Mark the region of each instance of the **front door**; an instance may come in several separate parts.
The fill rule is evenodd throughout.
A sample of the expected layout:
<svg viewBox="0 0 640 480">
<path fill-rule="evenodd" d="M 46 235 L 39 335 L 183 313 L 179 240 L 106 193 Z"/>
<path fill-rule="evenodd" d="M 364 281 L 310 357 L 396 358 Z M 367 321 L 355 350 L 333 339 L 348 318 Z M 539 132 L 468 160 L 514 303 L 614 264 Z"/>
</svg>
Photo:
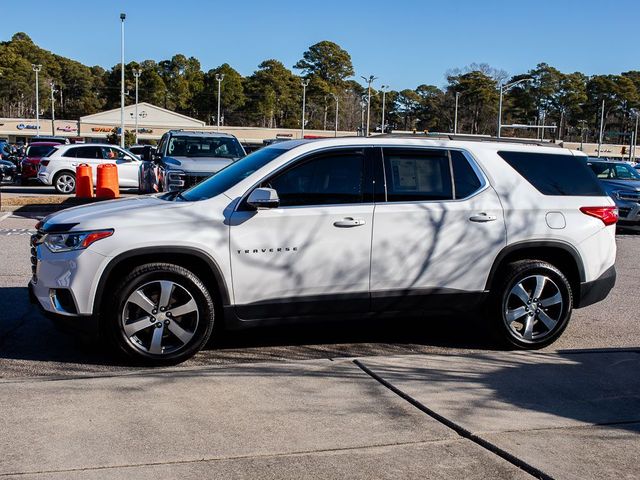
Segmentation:
<svg viewBox="0 0 640 480">
<path fill-rule="evenodd" d="M 373 207 L 366 149 L 343 148 L 298 159 L 289 167 L 265 179 L 259 186 L 275 189 L 279 195 L 280 207 L 269 209 L 253 210 L 241 204 L 231 218 L 230 239 L 233 291 L 238 317 L 246 319 L 292 316 L 311 316 L 329 313 L 352 313 L 368 310 Z"/>
<path fill-rule="evenodd" d="M 138 185 L 139 166 L 140 162 L 121 149 L 113 147 L 102 147 L 104 159 L 104 163 L 115 163 L 118 170 L 119 185 L 122 187 L 137 187 Z"/>
</svg>

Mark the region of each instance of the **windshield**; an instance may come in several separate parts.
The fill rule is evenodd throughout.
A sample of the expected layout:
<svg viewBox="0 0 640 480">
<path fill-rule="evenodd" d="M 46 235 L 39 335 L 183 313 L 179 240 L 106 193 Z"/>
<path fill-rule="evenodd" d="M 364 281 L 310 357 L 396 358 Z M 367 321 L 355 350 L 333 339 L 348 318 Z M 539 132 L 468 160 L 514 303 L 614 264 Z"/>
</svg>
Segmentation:
<svg viewBox="0 0 640 480">
<path fill-rule="evenodd" d="M 599 162 L 590 164 L 590 166 L 599 179 L 618 180 L 640 180 L 640 174 L 631 166 L 625 163 L 611 163 Z"/>
<path fill-rule="evenodd" d="M 288 150 L 289 149 L 271 148 L 263 148 L 224 168 L 206 180 L 183 192 L 180 196 L 181 200 L 196 201 L 211 198 L 224 192 L 244 179 L 268 163 Z"/>
<path fill-rule="evenodd" d="M 54 148 L 51 146 L 36 145 L 32 145 L 27 148 L 26 155 L 28 157 L 43 157 L 47 155 Z"/>
<path fill-rule="evenodd" d="M 208 136 L 204 137 L 182 136 L 172 136 L 169 142 L 167 150 L 167 156 L 206 157 L 239 158 L 245 156 L 240 144 L 236 138 L 230 137 L 216 137 Z"/>
</svg>

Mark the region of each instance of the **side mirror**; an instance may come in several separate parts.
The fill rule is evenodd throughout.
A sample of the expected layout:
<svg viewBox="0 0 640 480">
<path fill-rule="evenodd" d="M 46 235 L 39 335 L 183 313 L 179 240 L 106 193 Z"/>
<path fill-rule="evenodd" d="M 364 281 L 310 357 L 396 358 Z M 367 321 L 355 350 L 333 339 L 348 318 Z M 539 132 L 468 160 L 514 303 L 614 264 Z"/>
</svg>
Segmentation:
<svg viewBox="0 0 640 480">
<path fill-rule="evenodd" d="M 257 209 L 264 209 L 277 208 L 280 203 L 278 195 L 275 189 L 268 188 L 257 188 L 251 192 L 247 200 L 247 204 Z"/>
</svg>

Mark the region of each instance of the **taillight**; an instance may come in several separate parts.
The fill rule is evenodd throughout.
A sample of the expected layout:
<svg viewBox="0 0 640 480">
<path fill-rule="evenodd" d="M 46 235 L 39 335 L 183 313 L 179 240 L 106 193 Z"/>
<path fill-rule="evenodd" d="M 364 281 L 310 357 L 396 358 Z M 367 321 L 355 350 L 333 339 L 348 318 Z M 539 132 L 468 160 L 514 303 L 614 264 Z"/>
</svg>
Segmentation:
<svg viewBox="0 0 640 480">
<path fill-rule="evenodd" d="M 48 160 L 41 160 L 40 165 L 41 163 L 41 165 L 46 167 L 51 162 Z"/>
<path fill-rule="evenodd" d="M 617 207 L 613 206 L 607 206 L 603 207 L 581 207 L 580 211 L 585 214 L 599 219 L 603 222 L 605 226 L 613 225 L 619 220 L 618 211 Z"/>
</svg>

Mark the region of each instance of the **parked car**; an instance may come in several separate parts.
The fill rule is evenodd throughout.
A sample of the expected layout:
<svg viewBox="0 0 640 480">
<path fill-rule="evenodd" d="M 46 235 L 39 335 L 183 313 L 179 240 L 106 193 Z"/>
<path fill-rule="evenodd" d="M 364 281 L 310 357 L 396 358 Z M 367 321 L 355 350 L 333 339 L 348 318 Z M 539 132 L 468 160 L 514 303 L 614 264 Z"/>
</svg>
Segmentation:
<svg viewBox="0 0 640 480">
<path fill-rule="evenodd" d="M 4 140 L 0 140 L 0 160 L 8 160 L 8 159 L 11 154 L 11 148 L 10 144 L 6 141 Z"/>
<path fill-rule="evenodd" d="M 476 318 L 485 306 L 489 325 L 508 346 L 530 349 L 549 345 L 564 332 L 573 310 L 605 299 L 615 282 L 615 204 L 602 189 L 583 159 L 564 149 L 507 143 L 391 138 L 342 138 L 312 141 L 291 141 L 262 148 L 188 190 L 105 202 L 62 211 L 44 218 L 32 240 L 33 279 L 30 284 L 32 298 L 53 318 L 75 327 L 104 332 L 105 340 L 130 358 L 158 365 L 184 361 L 207 343 L 216 321 L 232 327 L 312 320 L 412 315 L 431 321 L 448 311 Z"/>
<path fill-rule="evenodd" d="M 97 167 L 102 164 L 111 163 L 117 165 L 119 182 L 120 187 L 134 188 L 138 186 L 138 172 L 141 161 L 138 157 L 114 145 L 106 144 L 71 144 L 57 146 L 45 157 L 41 159 L 37 178 L 45 185 L 53 185 L 58 193 L 67 194 L 75 192 L 76 183 L 75 172 L 77 166 L 81 164 L 87 164 L 92 167 L 93 179 L 95 185 L 97 173 Z"/>
<path fill-rule="evenodd" d="M 145 193 L 181 190 L 192 186 L 214 174 L 223 168 L 246 155 L 245 151 L 235 136 L 223 133 L 209 132 L 196 132 L 178 130 L 165 133 L 161 139 L 156 151 L 153 155 L 153 161 L 142 163 L 139 174 L 139 190 Z"/>
<path fill-rule="evenodd" d="M 66 137 L 56 136 L 35 136 L 30 139 L 28 143 L 43 142 L 49 142 L 59 144 L 70 144 L 70 140 Z"/>
<path fill-rule="evenodd" d="M 38 181 L 38 171 L 41 158 L 49 154 L 58 143 L 48 142 L 33 142 L 28 145 L 24 156 L 21 161 L 21 184 L 25 185 L 32 181 Z"/>
<path fill-rule="evenodd" d="M 17 168 L 15 164 L 7 160 L 0 160 L 0 183 L 12 183 L 15 181 L 17 174 Z"/>
<path fill-rule="evenodd" d="M 631 229 L 640 229 L 640 172 L 625 162 L 599 161 L 590 159 L 589 165 L 599 180 L 602 186 L 607 193 L 614 201 L 618 207 L 619 217 L 618 226 Z"/>
</svg>

